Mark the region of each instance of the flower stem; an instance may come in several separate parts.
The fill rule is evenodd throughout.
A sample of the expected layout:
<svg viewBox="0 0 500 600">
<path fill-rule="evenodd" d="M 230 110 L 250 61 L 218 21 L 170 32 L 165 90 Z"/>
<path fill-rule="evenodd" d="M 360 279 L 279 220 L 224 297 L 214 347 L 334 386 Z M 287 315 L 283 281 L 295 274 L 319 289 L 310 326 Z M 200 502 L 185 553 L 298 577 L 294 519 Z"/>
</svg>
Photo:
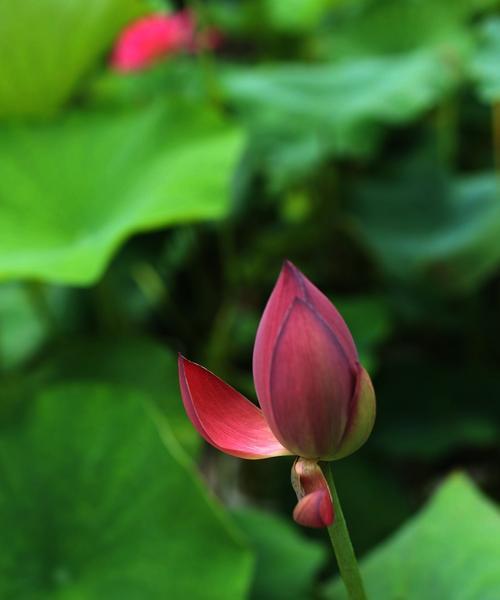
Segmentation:
<svg viewBox="0 0 500 600">
<path fill-rule="evenodd" d="M 216 71 L 216 63 L 211 48 L 202 43 L 198 50 L 198 59 L 208 97 L 215 107 L 222 108 L 221 92 Z M 190 0 L 186 3 L 196 15 L 197 19 L 197 32 L 198 34 L 206 28 L 208 28 L 208 22 L 206 6 L 203 0 Z"/>
<path fill-rule="evenodd" d="M 327 528 L 337 561 L 340 573 L 346 588 L 350 600 L 367 600 L 361 575 L 342 510 L 338 495 L 336 490 L 330 465 L 330 463 L 322 463 L 322 468 L 330 490 L 333 502 L 335 513 L 335 519 L 333 524 Z"/>
</svg>

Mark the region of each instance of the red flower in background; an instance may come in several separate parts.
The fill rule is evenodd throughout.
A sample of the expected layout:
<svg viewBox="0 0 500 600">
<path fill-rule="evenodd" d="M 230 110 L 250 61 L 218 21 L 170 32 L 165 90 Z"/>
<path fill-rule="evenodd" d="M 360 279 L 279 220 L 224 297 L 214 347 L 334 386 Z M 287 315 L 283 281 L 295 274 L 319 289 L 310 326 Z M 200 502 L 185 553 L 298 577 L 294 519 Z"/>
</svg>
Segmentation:
<svg viewBox="0 0 500 600">
<path fill-rule="evenodd" d="M 343 458 L 358 449 L 367 439 L 372 429 L 375 415 L 375 397 L 369 376 L 360 364 L 354 342 L 345 322 L 330 301 L 291 263 L 286 261 L 263 314 L 256 336 L 253 359 L 254 381 L 261 409 L 256 406 L 212 373 L 195 363 L 179 356 L 179 373 L 181 393 L 186 411 L 196 429 L 208 442 L 225 453 L 242 458 L 257 459 L 290 454 L 299 456 L 292 467 L 292 482 L 299 502 L 294 511 L 294 519 L 301 524 L 312 527 L 324 527 L 333 523 L 334 511 L 329 490 L 318 461 Z"/>
<path fill-rule="evenodd" d="M 188 9 L 172 14 L 159 13 L 144 17 L 127 26 L 121 34 L 114 48 L 111 59 L 111 65 L 115 70 L 127 72 L 146 68 L 160 59 L 184 51 L 196 51 L 203 47 L 212 48 L 218 45 L 221 36 L 213 29 L 197 33 L 195 16 Z"/>
</svg>

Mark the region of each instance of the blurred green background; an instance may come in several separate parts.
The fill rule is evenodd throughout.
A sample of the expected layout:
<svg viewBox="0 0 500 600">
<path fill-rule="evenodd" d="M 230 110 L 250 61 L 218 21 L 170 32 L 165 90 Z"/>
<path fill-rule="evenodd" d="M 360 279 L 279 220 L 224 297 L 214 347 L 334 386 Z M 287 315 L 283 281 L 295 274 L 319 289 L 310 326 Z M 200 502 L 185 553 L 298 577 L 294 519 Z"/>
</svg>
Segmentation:
<svg viewBox="0 0 500 600">
<path fill-rule="evenodd" d="M 251 354 L 257 323 L 284 258 L 289 258 L 333 300 L 349 324 L 378 394 L 378 418 L 372 438 L 355 456 L 333 465 L 355 547 L 361 557 L 370 598 L 382 600 L 498 600 L 500 589 L 500 399 L 500 197 L 495 169 L 500 167 L 500 9 L 494 0 L 215 0 L 172 3 L 149 0 L 0 0 L 0 599 L 20 599 L 327 600 L 344 598 L 324 532 L 304 530 L 292 522 L 291 460 L 239 461 L 204 446 L 183 413 L 176 376 L 176 351 L 206 365 L 252 399 Z M 119 73 L 110 68 L 110 54 L 124 26 L 147 13 L 178 10 L 191 8 L 200 28 L 218 29 L 221 42 L 216 49 L 172 54 L 137 72 Z"/>
</svg>

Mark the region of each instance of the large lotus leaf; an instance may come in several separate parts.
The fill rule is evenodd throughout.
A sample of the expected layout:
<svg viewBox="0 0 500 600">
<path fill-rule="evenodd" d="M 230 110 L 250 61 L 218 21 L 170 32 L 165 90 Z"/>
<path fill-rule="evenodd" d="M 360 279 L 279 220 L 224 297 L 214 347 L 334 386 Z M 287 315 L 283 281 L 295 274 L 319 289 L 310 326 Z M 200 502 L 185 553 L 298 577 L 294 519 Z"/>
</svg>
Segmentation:
<svg viewBox="0 0 500 600">
<path fill-rule="evenodd" d="M 152 104 L 144 108 L 109 114 L 104 112 L 76 113 L 47 124 L 4 127 L 0 133 L 0 277 L 29 277 L 74 284 L 90 284 L 98 278 L 116 247 L 133 232 L 196 219 L 213 219 L 223 216 L 228 209 L 230 175 L 240 152 L 240 133 L 211 113 L 184 107 L 168 107 L 162 104 Z"/>
<path fill-rule="evenodd" d="M 251 573 L 251 557 L 214 502 L 209 499 L 168 429 L 161 424 L 156 428 L 143 394 L 125 387 L 102 384 L 67 383 L 38 392 L 23 424 L 3 431 L 0 437 L 0 595 L 4 598 L 71 599 L 95 599 L 160 600 L 166 598 L 187 598 L 195 600 L 234 600 L 245 597 Z"/>
<path fill-rule="evenodd" d="M 121 27 L 145 5 L 138 0 L 3 0 L 0 4 L 0 117 L 28 115 L 42 115 L 52 112 L 65 102 L 83 76 L 108 47 Z"/>
<path fill-rule="evenodd" d="M 254 600 L 303 600 L 312 596 L 313 587 L 318 571 L 325 559 L 325 548 L 321 544 L 306 539 L 294 525 L 274 515 L 252 509 L 239 509 L 233 513 L 237 522 L 246 535 L 257 556 L 255 573 L 249 597 Z"/>
<path fill-rule="evenodd" d="M 126 336 L 107 337 L 61 340 L 45 353 L 45 359 L 32 374 L 31 378 L 36 386 L 52 384 L 63 379 L 103 383 L 123 386 L 141 393 L 149 402 L 153 404 L 167 417 L 170 428 L 176 439 L 191 455 L 195 454 L 200 445 L 200 438 L 187 417 L 179 394 L 177 364 L 176 356 L 159 343 L 146 337 Z"/>
<path fill-rule="evenodd" d="M 262 4 L 264 18 L 271 28 L 285 33 L 298 34 L 306 32 L 314 28 L 331 8 L 332 0 L 288 0 L 288 2 L 278 2 L 271 0 L 265 0 Z"/>
<path fill-rule="evenodd" d="M 328 32 L 325 42 L 329 55 L 336 58 L 345 57 L 403 53 L 425 48 L 435 47 L 450 61 L 456 63 L 472 46 L 473 42 L 472 30 L 470 26 L 471 19 L 483 10 L 496 4 L 496 0 L 456 0 L 452 2 L 445 0 L 380 0 L 376 2 L 363 2 L 360 10 L 354 10 L 350 7 L 337 13 Z"/>
<path fill-rule="evenodd" d="M 431 53 L 415 53 L 400 57 L 378 57 L 345 61 L 339 64 L 266 66 L 255 69 L 233 69 L 224 76 L 224 84 L 229 97 L 261 123 L 272 126 L 277 123 L 284 124 L 286 119 L 295 119 L 288 125 L 305 129 L 312 128 L 313 132 L 333 135 L 332 144 L 340 150 L 360 144 L 364 129 L 378 123 L 399 123 L 414 116 L 432 105 L 455 82 L 455 74 L 443 60 L 436 60 L 436 56 Z"/>
<path fill-rule="evenodd" d="M 417 52 L 402 56 L 371 57 L 344 61 L 338 64 L 294 65 L 274 65 L 255 68 L 233 68 L 223 75 L 223 86 L 228 97 L 242 113 L 254 134 L 257 157 L 266 156 L 266 167 L 292 175 L 302 172 L 330 154 L 351 155 L 365 154 L 373 150 L 383 131 L 384 126 L 404 123 L 417 117 L 430 108 L 453 88 L 459 78 L 459 73 L 446 58 L 433 52 Z"/>
<path fill-rule="evenodd" d="M 497 507 L 481 494 L 466 476 L 456 473 L 446 481 L 423 510 L 400 530 L 363 561 L 362 568 L 368 597 L 372 600 L 497 600 L 500 587 L 500 515 Z M 328 588 L 325 598 L 332 600 L 346 599 L 346 595 L 341 581 L 337 581 Z"/>
<path fill-rule="evenodd" d="M 479 48 L 471 63 L 471 73 L 476 82 L 481 97 L 488 102 L 498 102 L 500 99 L 500 70 L 499 66 L 500 58 L 500 17 L 489 19 L 483 23 L 479 31 L 480 43 Z"/>
<path fill-rule="evenodd" d="M 488 276 L 500 261 L 500 210 L 498 182 L 492 173 L 485 173 L 452 180 L 433 166 L 416 162 L 400 168 L 397 175 L 363 185 L 354 207 L 357 221 L 365 243 L 370 247 L 386 272 L 403 280 L 410 281 L 429 278 L 434 280 L 443 288 L 459 291 L 469 289 Z"/>
</svg>

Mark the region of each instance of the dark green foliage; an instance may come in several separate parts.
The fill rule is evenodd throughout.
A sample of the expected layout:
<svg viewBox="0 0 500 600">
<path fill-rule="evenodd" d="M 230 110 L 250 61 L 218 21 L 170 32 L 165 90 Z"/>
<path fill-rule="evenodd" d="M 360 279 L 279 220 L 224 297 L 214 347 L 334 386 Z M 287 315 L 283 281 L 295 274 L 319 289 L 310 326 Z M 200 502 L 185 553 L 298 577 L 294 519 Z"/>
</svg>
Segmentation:
<svg viewBox="0 0 500 600">
<path fill-rule="evenodd" d="M 250 546 L 256 553 L 257 557 L 254 580 L 251 587 L 250 598 L 257 600 L 301 600 L 311 594 L 318 571 L 324 561 L 326 551 L 317 543 L 305 540 L 291 523 L 270 514 L 252 509 L 242 508 L 233 513 L 236 521 L 249 540 Z"/>
<path fill-rule="evenodd" d="M 479 490 L 500 501 L 500 278 L 500 69 L 500 6 L 495 0 L 217 0 L 173 4 L 161 0 L 4 0 L 0 5 L 0 593 L 5 600 L 130 598 L 196 600 L 343 598 L 323 531 L 300 531 L 290 518 L 295 499 L 290 483 L 290 459 L 243 463 L 202 445 L 184 412 L 178 391 L 176 351 L 204 364 L 254 400 L 250 356 L 258 320 L 284 258 L 290 258 L 332 299 L 348 323 L 378 394 L 378 418 L 372 437 L 358 455 L 332 465 L 355 546 L 362 557 L 371 600 L 492 600 L 499 597 L 499 513 Z M 175 54 L 139 72 L 120 74 L 109 68 L 110 55 L 119 30 L 136 16 L 174 6 L 200 10 L 198 25 L 218 27 L 224 40 L 219 50 Z"/>
</svg>

